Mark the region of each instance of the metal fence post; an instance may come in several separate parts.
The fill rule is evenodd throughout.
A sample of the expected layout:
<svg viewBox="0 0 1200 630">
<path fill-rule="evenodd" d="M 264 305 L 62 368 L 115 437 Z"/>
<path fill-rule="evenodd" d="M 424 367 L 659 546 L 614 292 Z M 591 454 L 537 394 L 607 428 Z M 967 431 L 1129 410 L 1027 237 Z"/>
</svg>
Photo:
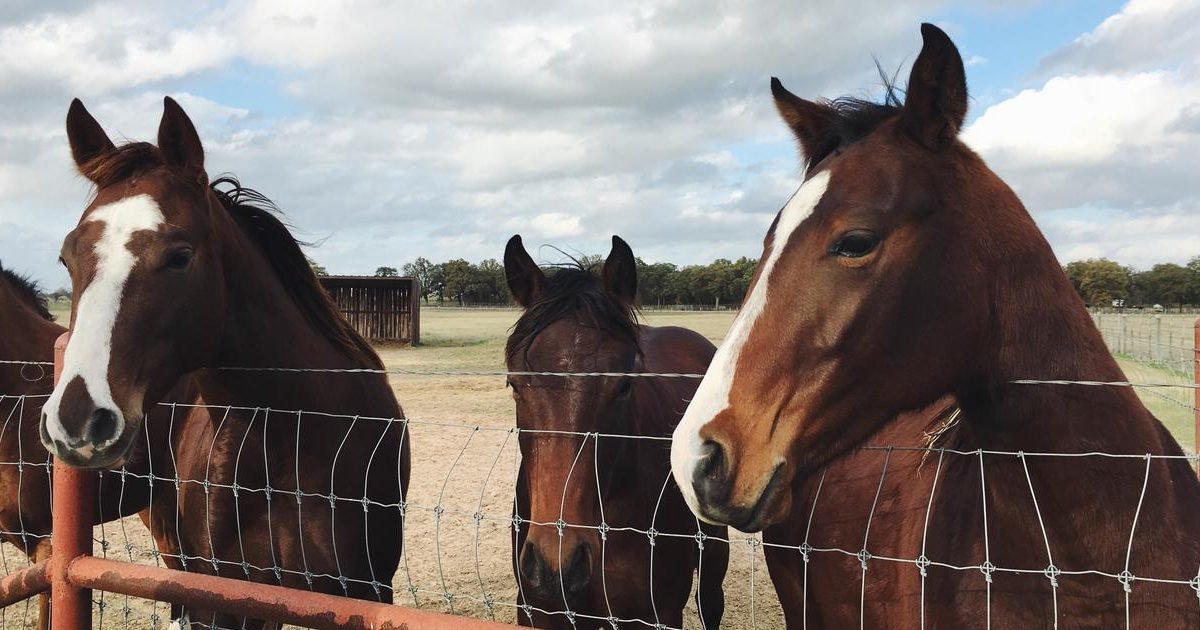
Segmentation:
<svg viewBox="0 0 1200 630">
<path fill-rule="evenodd" d="M 71 562 L 81 556 L 91 555 L 96 476 L 93 471 L 72 468 L 56 459 L 53 468 L 53 494 L 52 535 L 53 547 L 50 564 L 51 582 L 51 630 L 86 630 L 91 628 L 91 590 L 74 587 L 68 580 L 68 568 Z M 65 333 L 55 342 L 55 382 L 61 377 L 65 352 L 70 333 Z"/>
<path fill-rule="evenodd" d="M 1120 353 L 1129 353 L 1128 347 L 1129 345 L 1127 337 L 1127 315 L 1122 314 L 1119 316 L 1120 322 L 1120 333 L 1118 351 Z"/>
<path fill-rule="evenodd" d="M 1195 435 L 1197 452 L 1200 452 L 1200 319 L 1197 319 L 1194 325 L 1194 331 L 1193 352 L 1194 356 L 1193 369 L 1193 380 L 1196 385 L 1194 391 L 1193 410 L 1195 419 L 1196 437 Z"/>
</svg>

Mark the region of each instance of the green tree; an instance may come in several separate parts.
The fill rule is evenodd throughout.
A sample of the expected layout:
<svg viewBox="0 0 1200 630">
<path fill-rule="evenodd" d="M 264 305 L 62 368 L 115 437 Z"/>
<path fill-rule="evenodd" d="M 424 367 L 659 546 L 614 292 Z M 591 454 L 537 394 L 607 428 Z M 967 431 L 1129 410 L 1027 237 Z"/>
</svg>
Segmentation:
<svg viewBox="0 0 1200 630">
<path fill-rule="evenodd" d="M 1148 271 L 1140 274 L 1139 279 L 1144 286 L 1148 297 L 1152 301 L 1166 305 L 1175 304 L 1179 306 L 1181 313 L 1183 305 L 1195 298 L 1195 272 L 1187 267 L 1172 263 L 1165 263 L 1156 265 Z"/>
<path fill-rule="evenodd" d="M 414 262 L 404 264 L 402 268 L 404 275 L 414 278 L 419 282 L 421 290 L 421 296 L 427 304 L 431 295 L 440 295 L 444 282 L 444 271 L 440 265 L 435 265 L 425 257 L 418 257 Z"/>
<path fill-rule="evenodd" d="M 1108 306 L 1116 299 L 1128 299 L 1130 291 L 1131 277 L 1129 270 L 1113 261 L 1101 258 L 1069 263 L 1064 270 L 1084 302 L 1092 306 Z"/>
<path fill-rule="evenodd" d="M 661 263 L 648 264 L 638 257 L 636 261 L 640 302 L 644 305 L 654 304 L 660 307 L 665 303 L 669 304 L 675 302 L 671 293 L 673 276 L 679 271 L 675 264 L 659 262 Z"/>
<path fill-rule="evenodd" d="M 472 265 L 464 259 L 455 259 L 444 263 L 444 274 L 443 297 L 458 301 L 460 306 L 464 305 L 475 281 Z"/>
<path fill-rule="evenodd" d="M 398 270 L 394 267 L 385 266 L 381 266 L 376 269 L 374 275 L 376 277 L 395 277 L 399 276 Z"/>
<path fill-rule="evenodd" d="M 503 265 L 495 259 L 487 259 L 475 266 L 474 301 L 490 304 L 502 304 L 508 302 L 508 289 Z"/>
</svg>

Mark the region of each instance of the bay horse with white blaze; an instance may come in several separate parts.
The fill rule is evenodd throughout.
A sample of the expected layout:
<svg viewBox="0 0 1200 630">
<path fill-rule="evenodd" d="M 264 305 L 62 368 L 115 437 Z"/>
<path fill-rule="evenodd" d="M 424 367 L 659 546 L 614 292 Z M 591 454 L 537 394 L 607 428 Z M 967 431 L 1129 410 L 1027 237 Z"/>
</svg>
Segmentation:
<svg viewBox="0 0 1200 630">
<path fill-rule="evenodd" d="M 62 378 L 44 408 L 42 438 L 55 456 L 79 467 L 105 467 L 119 464 L 144 432 L 171 440 L 171 456 L 154 463 L 156 474 L 180 477 L 178 496 L 155 496 L 148 525 L 170 566 L 176 568 L 390 603 L 390 584 L 401 554 L 401 503 L 409 479 L 409 459 L 406 424 L 385 376 L 379 373 L 323 375 L 223 369 L 284 367 L 381 370 L 382 364 L 373 349 L 345 321 L 318 282 L 303 253 L 266 198 L 228 178 L 208 183 L 202 146 L 192 122 L 174 100 L 166 98 L 156 145 L 137 142 L 116 146 L 77 99 L 67 116 L 68 139 L 78 170 L 96 186 L 95 196 L 62 246 L 62 258 L 71 275 L 75 305 Z M 205 405 L 178 407 L 165 422 L 144 422 L 147 413 L 179 379 L 189 374 Z M 227 627 L 263 627 L 266 622 L 241 619 L 215 611 L 177 609 L 172 613 L 191 623 Z"/>
<path fill-rule="evenodd" d="M 507 243 L 504 262 L 507 281 L 514 299 L 524 310 L 506 344 L 506 359 L 515 403 L 521 461 L 514 514 L 524 520 L 514 539 L 513 564 L 519 587 L 519 623 L 545 628 L 595 628 L 656 623 L 681 628 L 694 572 L 699 571 L 697 600 L 703 628 L 717 629 L 725 607 L 722 584 L 728 563 L 728 544 L 711 539 L 699 545 L 704 536 L 725 538 L 725 527 L 698 524 L 671 481 L 666 439 L 679 420 L 698 383 L 693 379 L 625 376 L 632 373 L 701 373 L 716 350 L 707 339 L 685 328 L 641 326 L 636 317 L 636 263 L 628 244 L 614 235 L 612 250 L 599 273 L 582 267 L 563 267 L 547 275 L 526 252 L 518 235 Z M 561 376 L 579 372 L 621 374 L 617 376 Z M 532 375 L 528 372 L 553 372 L 559 375 Z"/>
<path fill-rule="evenodd" d="M 35 283 L 0 265 L 0 361 L 11 362 L 0 365 L 0 531 L 0 538 L 22 550 L 33 561 L 47 560 L 51 551 L 51 457 L 39 439 L 39 415 L 54 386 L 53 375 L 54 343 L 67 330 L 54 322 L 43 296 Z M 97 495 L 95 523 L 105 523 L 136 513 L 149 505 L 149 486 L 144 477 L 113 474 L 102 477 Z M 140 444 L 132 451 L 127 468 L 137 476 L 147 473 L 150 445 Z M 48 594 L 42 594 L 39 609 L 39 627 L 48 627 Z"/>
<path fill-rule="evenodd" d="M 882 105 L 851 99 L 812 102 L 796 97 L 772 79 L 774 101 L 807 158 L 803 184 L 772 224 L 747 298 L 674 435 L 671 465 L 690 507 L 703 519 L 764 533 L 764 542 L 790 546 L 771 548 L 767 562 L 791 627 L 940 627 L 1185 627 L 1200 619 L 1195 579 L 1200 561 L 1200 483 L 1176 441 L 1140 402 L 1132 388 L 1016 383 L 1021 380 L 1122 381 L 1126 380 L 1039 230 L 1015 194 L 958 137 L 968 105 L 961 55 L 943 31 L 925 23 L 903 103 L 892 95 Z M 856 450 L 863 445 L 923 446 L 921 432 L 932 425 L 932 451 Z M 850 555 L 814 552 L 820 546 L 839 546 Z M 819 490 L 823 468 L 837 483 Z M 854 510 L 835 515 L 822 504 Z"/>
</svg>

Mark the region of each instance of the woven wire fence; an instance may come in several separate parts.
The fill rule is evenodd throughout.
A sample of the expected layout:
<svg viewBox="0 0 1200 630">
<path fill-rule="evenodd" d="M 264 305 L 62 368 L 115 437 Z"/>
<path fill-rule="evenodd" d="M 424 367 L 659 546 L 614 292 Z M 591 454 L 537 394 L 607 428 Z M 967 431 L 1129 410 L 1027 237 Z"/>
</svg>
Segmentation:
<svg viewBox="0 0 1200 630">
<path fill-rule="evenodd" d="M 1160 455 L 1069 454 L 955 450 L 887 445 L 862 447 L 862 451 L 883 456 L 879 482 L 868 511 L 861 545 L 824 545 L 809 533 L 820 511 L 824 473 L 819 480 L 803 539 L 793 544 L 764 542 L 762 537 L 729 530 L 728 537 L 706 535 L 698 526 L 671 530 L 656 526 L 657 507 L 645 522 L 615 525 L 605 521 L 602 499 L 597 522 L 568 522 L 563 518 L 537 521 L 514 511 L 514 491 L 520 459 L 517 441 L 522 432 L 537 440 L 570 439 L 578 441 L 576 460 L 605 441 L 661 442 L 665 457 L 670 438 L 569 431 L 519 431 L 508 422 L 480 423 L 348 415 L 300 410 L 229 406 L 203 406 L 221 424 L 216 431 L 243 429 L 239 442 L 245 444 L 252 431 L 267 432 L 273 418 L 295 419 L 297 447 L 301 422 L 344 423 L 348 432 L 400 424 L 409 428 L 413 459 L 411 483 L 406 500 L 386 505 L 363 495 L 334 494 L 330 470 L 295 470 L 292 482 L 249 487 L 203 478 L 182 478 L 172 473 L 171 454 L 151 453 L 144 467 L 102 472 L 99 505 L 106 505 L 104 493 L 148 492 L 153 505 L 155 488 L 197 488 L 209 493 L 258 495 L 279 506 L 290 503 L 292 518 L 270 522 L 275 538 L 298 537 L 306 523 L 295 517 L 301 504 L 315 502 L 330 511 L 373 507 L 396 511 L 403 519 L 404 554 L 391 581 L 310 570 L 308 565 L 286 566 L 275 560 L 275 541 L 271 541 L 271 563 L 250 563 L 240 540 L 241 555 L 218 554 L 214 547 L 176 552 L 157 548 L 154 538 L 172 532 L 152 531 L 137 517 L 102 513 L 93 535 L 96 556 L 147 564 L 205 565 L 221 575 L 242 576 L 254 572 L 272 574 L 281 583 L 288 577 L 300 577 L 311 586 L 314 580 L 334 580 L 346 588 L 354 582 L 391 595 L 394 603 L 510 622 L 534 610 L 582 626 L 668 628 L 655 604 L 649 614 L 635 618 L 549 607 L 517 606 L 520 584 L 513 576 L 512 550 L 515 531 L 544 528 L 560 536 L 570 529 L 598 533 L 604 549 L 600 562 L 619 553 L 653 554 L 662 541 L 681 540 L 698 548 L 702 573 L 706 555 L 725 545 L 732 560 L 725 580 L 725 627 L 783 627 L 781 612 L 765 570 L 764 549 L 798 555 L 807 567 L 810 559 L 821 556 L 842 557 L 862 565 L 860 605 L 865 610 L 868 568 L 885 562 L 910 565 L 924 577 L 931 567 L 978 575 L 989 595 L 993 574 L 1041 574 L 1051 587 L 1056 609 L 1059 581 L 1076 576 L 1099 576 L 1127 588 L 1137 580 L 1171 584 L 1200 594 L 1200 576 L 1132 575 L 1128 562 L 1122 571 L 1055 567 L 1049 539 L 1045 542 L 1051 562 L 1045 567 L 1000 566 L 987 553 L 975 563 L 952 562 L 922 553 L 901 557 L 872 547 L 870 524 L 887 488 L 884 483 L 894 454 L 918 452 L 929 459 L 935 489 L 945 463 L 960 457 L 978 461 L 982 480 L 988 464 L 1005 459 L 1025 463 L 1034 458 L 1108 458 L 1145 462 L 1146 480 L 1154 462 L 1171 458 Z M 94 594 L 95 627 L 156 628 L 167 625 L 172 613 L 166 604 L 99 592 Z M 392 376 L 502 378 L 517 375 L 582 377 L 699 378 L 696 374 L 536 373 L 383 369 Z M 1179 388 L 1192 394 L 1197 385 L 1171 382 L 1123 383 L 1054 382 L 1019 381 L 1032 386 L 1132 386 L 1144 397 Z M 49 458 L 41 451 L 0 462 L 17 480 L 49 476 Z M 21 429 L 46 396 L 17 395 L 0 397 L 6 417 Z M 0 625 L 7 629 L 36 626 L 37 602 L 28 601 L 0 611 Z M 160 403 L 166 424 L 147 424 L 147 445 L 155 431 L 172 430 L 195 405 Z M 25 545 L 5 544 L 3 552 L 3 575 L 29 565 Z M 22 517 L 4 522 L 5 536 L 36 542 L 48 534 L 27 530 Z M 682 622 L 686 628 L 702 627 L 692 599 Z M 674 481 L 666 471 L 662 479 L 649 480 L 665 494 Z M 375 372 L 371 370 L 288 370 L 278 372 Z M 592 483 L 599 485 L 603 462 L 598 462 Z M 149 527 L 180 527 L 179 512 L 174 522 Z M 1148 487 L 1144 484 L 1136 508 L 1139 512 Z M 368 471 L 372 474 L 398 474 L 394 471 Z M 1180 404 L 1195 413 L 1194 407 L 1181 399 Z M 205 522 L 212 526 L 206 503 Z M 1137 528 L 1130 529 L 1130 547 Z"/>
</svg>

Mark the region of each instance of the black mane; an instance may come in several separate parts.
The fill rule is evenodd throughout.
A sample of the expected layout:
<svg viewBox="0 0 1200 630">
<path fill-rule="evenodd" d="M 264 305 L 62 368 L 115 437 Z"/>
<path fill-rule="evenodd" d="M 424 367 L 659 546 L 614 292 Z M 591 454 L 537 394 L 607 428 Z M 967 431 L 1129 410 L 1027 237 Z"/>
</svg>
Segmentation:
<svg viewBox="0 0 1200 630">
<path fill-rule="evenodd" d="M 279 280 L 295 304 L 310 322 L 347 351 L 358 355 L 377 369 L 382 369 L 382 363 L 374 349 L 346 320 L 313 271 L 297 240 L 278 216 L 281 212 L 269 198 L 255 190 L 244 187 L 233 176 L 225 176 L 212 181 L 210 188 L 241 229 L 255 244 L 270 264 Z"/>
<path fill-rule="evenodd" d="M 863 139 L 888 120 L 898 115 L 904 106 L 894 82 L 894 78 L 888 76 L 880 66 L 879 71 L 884 90 L 883 100 L 879 102 L 868 99 L 846 96 L 830 100 L 822 99 L 817 102 L 828 108 L 834 115 L 833 123 L 825 132 L 814 154 L 807 157 L 810 167 L 815 165 L 834 152 L 845 148 Z"/>
<path fill-rule="evenodd" d="M 638 322 L 635 307 L 620 304 L 605 291 L 594 268 L 585 267 L 577 264 L 554 268 L 549 272 L 537 298 L 525 311 L 514 325 L 506 346 L 506 357 L 510 362 L 520 352 L 527 352 L 535 338 L 549 326 L 564 317 L 573 316 L 588 324 L 638 346 Z"/>
<path fill-rule="evenodd" d="M 42 293 L 36 282 L 28 277 L 7 269 L 0 265 L 0 277 L 6 279 L 20 300 L 24 302 L 38 313 L 44 320 L 53 321 L 53 317 L 48 308 L 48 301 L 46 295 Z"/>
</svg>

